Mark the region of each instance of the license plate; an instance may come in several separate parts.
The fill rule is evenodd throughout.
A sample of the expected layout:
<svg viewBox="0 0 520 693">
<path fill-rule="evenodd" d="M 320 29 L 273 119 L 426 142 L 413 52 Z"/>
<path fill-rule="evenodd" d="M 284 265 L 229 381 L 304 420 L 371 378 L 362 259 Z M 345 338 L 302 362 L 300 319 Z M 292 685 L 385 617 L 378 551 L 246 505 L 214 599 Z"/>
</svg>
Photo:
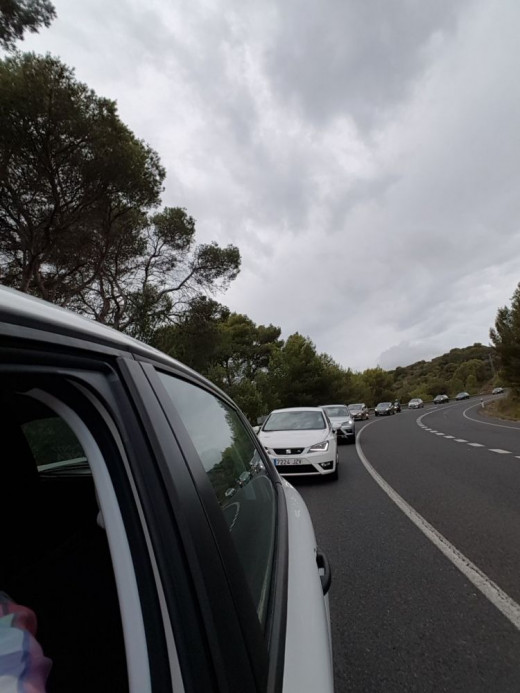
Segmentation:
<svg viewBox="0 0 520 693">
<path fill-rule="evenodd" d="M 275 465 L 300 465 L 303 461 L 299 458 L 276 458 L 274 461 Z"/>
</svg>

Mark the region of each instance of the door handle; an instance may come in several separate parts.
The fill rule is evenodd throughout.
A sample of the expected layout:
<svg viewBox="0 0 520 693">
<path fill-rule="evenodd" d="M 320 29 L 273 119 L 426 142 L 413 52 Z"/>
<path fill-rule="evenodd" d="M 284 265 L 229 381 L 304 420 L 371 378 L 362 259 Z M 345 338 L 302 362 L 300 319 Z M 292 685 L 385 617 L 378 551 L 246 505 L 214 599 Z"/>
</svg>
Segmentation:
<svg viewBox="0 0 520 693">
<path fill-rule="evenodd" d="M 318 567 L 323 593 L 325 595 L 327 594 L 330 588 L 332 579 L 332 574 L 330 564 L 326 555 L 317 547 L 316 554 L 316 562 Z"/>
</svg>

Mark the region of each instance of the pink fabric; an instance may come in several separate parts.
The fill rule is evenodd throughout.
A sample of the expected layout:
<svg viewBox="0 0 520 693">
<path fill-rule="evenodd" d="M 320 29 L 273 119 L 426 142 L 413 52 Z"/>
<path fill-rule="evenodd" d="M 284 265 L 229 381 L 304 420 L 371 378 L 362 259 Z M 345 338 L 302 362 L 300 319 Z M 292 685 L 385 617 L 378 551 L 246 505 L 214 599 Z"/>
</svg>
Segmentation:
<svg viewBox="0 0 520 693">
<path fill-rule="evenodd" d="M 44 656 L 41 646 L 36 639 L 37 620 L 33 610 L 16 603 L 4 592 L 0 592 L 0 691 L 26 693 L 44 693 L 46 689 L 46 682 L 52 665 L 51 660 Z"/>
</svg>

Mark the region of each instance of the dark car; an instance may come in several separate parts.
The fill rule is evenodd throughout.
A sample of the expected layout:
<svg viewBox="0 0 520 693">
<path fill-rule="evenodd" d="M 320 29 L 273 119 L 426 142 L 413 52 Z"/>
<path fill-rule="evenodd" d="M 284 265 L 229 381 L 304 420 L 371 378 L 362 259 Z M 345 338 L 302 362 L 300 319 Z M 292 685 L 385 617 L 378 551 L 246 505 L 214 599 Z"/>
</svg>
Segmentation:
<svg viewBox="0 0 520 693">
<path fill-rule="evenodd" d="M 329 561 L 317 545 L 308 509 L 294 486 L 282 479 L 242 412 L 228 396 L 205 378 L 167 355 L 111 328 L 16 291 L 0 287 L 0 433 L 4 454 L 0 457 L 2 549 L 0 555 L 0 590 L 36 613 L 38 628 L 35 636 L 52 665 L 46 690 L 101 693 L 275 691 L 333 692 L 333 682 L 328 595 L 331 578 Z M 5 681 L 4 659 L 0 657 L 0 681 Z M 15 681 L 5 682 L 9 690 L 19 690 Z"/>
<path fill-rule="evenodd" d="M 381 402 L 376 405 L 375 410 L 375 416 L 392 415 L 396 413 L 393 402 Z"/>
<path fill-rule="evenodd" d="M 445 403 L 449 401 L 449 397 L 445 394 L 440 394 L 435 397 L 434 396 L 433 403 L 436 404 L 440 404 Z"/>
<path fill-rule="evenodd" d="M 355 420 L 367 420 L 369 417 L 369 411 L 367 405 L 364 403 L 356 403 L 352 404 L 349 404 L 348 407 L 352 417 Z"/>
<path fill-rule="evenodd" d="M 459 392 L 455 397 L 456 400 L 466 400 L 470 398 L 470 397 L 469 393 L 465 392 Z"/>
</svg>

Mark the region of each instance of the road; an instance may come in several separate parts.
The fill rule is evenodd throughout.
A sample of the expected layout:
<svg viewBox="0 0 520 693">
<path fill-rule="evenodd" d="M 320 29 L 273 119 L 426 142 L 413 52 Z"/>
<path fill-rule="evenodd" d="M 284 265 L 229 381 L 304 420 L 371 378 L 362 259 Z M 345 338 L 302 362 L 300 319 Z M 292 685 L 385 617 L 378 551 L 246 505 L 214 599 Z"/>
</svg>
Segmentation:
<svg viewBox="0 0 520 693">
<path fill-rule="evenodd" d="M 520 425 L 480 417 L 478 401 L 471 400 L 379 418 L 358 425 L 358 445 L 341 446 L 340 481 L 292 481 L 304 498 L 311 512 L 319 545 L 327 554 L 334 570 L 330 595 L 336 692 L 439 692 L 504 693 L 520 691 L 520 477 Z"/>
</svg>

